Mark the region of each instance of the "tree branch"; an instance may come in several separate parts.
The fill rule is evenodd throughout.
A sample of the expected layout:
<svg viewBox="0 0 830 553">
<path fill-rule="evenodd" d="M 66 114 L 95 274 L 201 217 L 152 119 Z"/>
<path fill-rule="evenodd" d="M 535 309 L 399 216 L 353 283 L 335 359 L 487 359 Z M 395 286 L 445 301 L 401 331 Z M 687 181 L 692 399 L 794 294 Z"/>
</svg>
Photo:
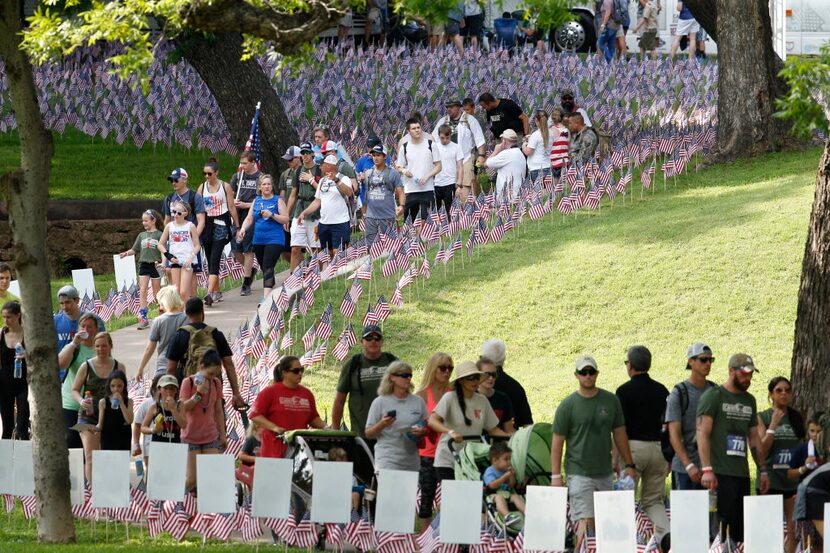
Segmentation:
<svg viewBox="0 0 830 553">
<path fill-rule="evenodd" d="M 271 7 L 261 8 L 239 0 L 191 0 L 180 11 L 184 26 L 204 31 L 217 33 L 228 32 L 241 32 L 270 41 L 277 52 L 290 53 L 298 46 L 311 40 L 322 31 L 333 26 L 345 14 L 347 6 L 344 0 L 309 0 L 305 10 L 284 11 Z"/>
</svg>

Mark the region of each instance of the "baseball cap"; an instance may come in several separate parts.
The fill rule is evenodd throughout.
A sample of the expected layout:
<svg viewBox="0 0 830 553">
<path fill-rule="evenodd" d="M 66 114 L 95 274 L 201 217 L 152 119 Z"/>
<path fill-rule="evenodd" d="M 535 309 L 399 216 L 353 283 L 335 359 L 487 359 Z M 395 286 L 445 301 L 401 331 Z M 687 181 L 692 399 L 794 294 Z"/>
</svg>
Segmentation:
<svg viewBox="0 0 830 553">
<path fill-rule="evenodd" d="M 66 285 L 61 287 L 57 293 L 57 298 L 65 297 L 69 299 L 79 299 L 79 292 L 74 286 L 70 285 Z"/>
<path fill-rule="evenodd" d="M 650 369 L 652 357 L 651 352 L 645 346 L 639 345 L 630 347 L 627 353 L 627 360 L 631 365 L 632 368 L 638 371 L 645 371 Z"/>
<path fill-rule="evenodd" d="M 518 141 L 518 137 L 517 133 L 513 130 L 511 129 L 507 129 L 501 134 L 501 138 L 507 139 L 513 141 Z"/>
<path fill-rule="evenodd" d="M 382 144 L 377 144 L 372 147 L 370 151 L 371 154 L 379 154 L 386 155 L 386 151 Z"/>
<path fill-rule="evenodd" d="M 375 135 L 373 135 L 366 139 L 366 148 L 369 149 L 373 148 L 373 147 L 382 143 L 380 139 L 380 138 Z"/>
<path fill-rule="evenodd" d="M 575 369 L 577 372 L 585 368 L 590 367 L 596 370 L 598 370 L 597 364 L 593 357 L 589 356 L 581 356 L 576 360 Z"/>
<path fill-rule="evenodd" d="M 338 160 L 337 156 L 333 155 L 328 155 L 324 157 L 323 163 L 334 165 L 337 165 L 338 161 Z"/>
<path fill-rule="evenodd" d="M 313 153 L 314 149 L 313 150 L 313 145 L 309 142 L 302 142 L 299 147 L 301 153 Z"/>
<path fill-rule="evenodd" d="M 462 102 L 456 99 L 454 99 L 449 101 L 445 102 L 445 107 L 449 107 L 458 106 L 458 107 L 462 106 Z"/>
<path fill-rule="evenodd" d="M 331 140 L 327 140 L 322 143 L 321 148 L 321 152 L 337 151 L 340 145 L 336 142 Z"/>
<path fill-rule="evenodd" d="M 168 180 L 172 182 L 180 180 L 182 178 L 187 178 L 188 174 L 184 168 L 175 168 L 167 178 Z"/>
<path fill-rule="evenodd" d="M 364 339 L 372 335 L 377 335 L 382 338 L 382 331 L 379 325 L 370 324 L 372 325 L 367 325 L 363 327 L 362 338 Z"/>
<path fill-rule="evenodd" d="M 561 98 L 568 98 L 573 99 L 574 95 L 572 91 L 570 90 L 563 90 L 560 95 Z"/>
<path fill-rule="evenodd" d="M 687 349 L 687 359 L 692 359 L 690 358 L 696 357 L 703 353 L 707 353 L 711 354 L 712 352 L 711 348 L 707 345 L 700 342 L 697 342 L 690 345 Z"/>
<path fill-rule="evenodd" d="M 174 386 L 179 389 L 179 383 L 175 376 L 167 374 L 169 375 L 163 375 L 159 380 L 157 386 L 162 388 L 166 386 Z"/>
<path fill-rule="evenodd" d="M 731 356 L 728 363 L 728 367 L 738 370 L 745 373 L 759 372 L 755 366 L 752 357 L 743 353 L 738 353 Z"/>
<path fill-rule="evenodd" d="M 290 146 L 282 157 L 282 159 L 289 161 L 301 155 L 301 151 L 299 147 L 295 146 Z"/>
</svg>

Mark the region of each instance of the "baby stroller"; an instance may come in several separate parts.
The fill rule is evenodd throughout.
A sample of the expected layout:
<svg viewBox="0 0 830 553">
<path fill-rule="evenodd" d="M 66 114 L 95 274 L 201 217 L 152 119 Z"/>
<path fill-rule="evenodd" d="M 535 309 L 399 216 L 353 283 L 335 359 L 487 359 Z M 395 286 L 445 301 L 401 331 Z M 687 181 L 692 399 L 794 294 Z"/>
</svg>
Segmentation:
<svg viewBox="0 0 830 553">
<path fill-rule="evenodd" d="M 547 423 L 539 423 L 519 430 L 509 439 L 509 445 L 512 451 L 511 464 L 515 473 L 518 493 L 522 493 L 527 485 L 550 485 L 550 455 L 552 435 L 551 425 Z M 484 473 L 490 463 L 489 456 L 490 444 L 482 442 L 468 442 L 457 450 L 452 446 L 453 442 L 449 442 L 455 461 L 455 476 L 456 480 L 481 481 Z M 497 510 L 492 495 L 486 493 L 484 503 L 489 525 L 511 536 L 517 535 L 524 527 L 524 515 L 517 511 L 512 511 L 506 520 Z"/>
</svg>

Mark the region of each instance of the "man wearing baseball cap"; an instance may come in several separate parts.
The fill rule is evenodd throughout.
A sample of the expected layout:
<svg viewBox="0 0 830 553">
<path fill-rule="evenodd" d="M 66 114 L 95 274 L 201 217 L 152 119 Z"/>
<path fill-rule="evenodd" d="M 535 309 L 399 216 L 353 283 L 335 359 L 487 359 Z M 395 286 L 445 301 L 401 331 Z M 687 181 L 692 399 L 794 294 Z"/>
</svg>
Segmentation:
<svg viewBox="0 0 830 553">
<path fill-rule="evenodd" d="M 73 285 L 65 285 L 58 290 L 57 297 L 60 307 L 60 311 L 53 316 L 53 320 L 57 336 L 57 351 L 59 352 L 69 343 L 73 340 L 74 336 L 78 329 L 78 323 L 81 316 L 79 292 Z M 105 327 L 103 321 L 96 316 L 98 323 L 99 331 L 104 331 Z M 61 381 L 64 378 L 65 370 L 60 371 Z"/>
<path fill-rule="evenodd" d="M 277 186 L 277 193 L 287 206 L 290 193 L 292 189 L 297 168 L 301 165 L 301 152 L 299 146 L 290 146 L 282 157 L 287 163 L 288 167 L 280 174 Z M 286 261 L 290 263 L 290 248 L 286 248 L 281 257 Z M 286 230 L 285 244 L 290 244 L 290 233 Z"/>
<path fill-rule="evenodd" d="M 703 489 L 700 483 L 702 475 L 696 437 L 697 423 L 697 409 L 700 398 L 709 388 L 717 387 L 715 383 L 707 379 L 715 358 L 710 347 L 702 342 L 696 342 L 687 347 L 687 360 L 686 369 L 690 371 L 689 378 L 675 385 L 667 398 L 665 422 L 668 428 L 669 438 L 675 454 L 671 462 L 673 488 L 680 490 L 698 490 Z"/>
<path fill-rule="evenodd" d="M 348 178 L 351 184 L 352 189 L 355 193 L 359 190 L 359 186 L 354 166 L 340 155 L 340 145 L 336 142 L 331 140 L 327 140 L 322 143 L 321 148 L 324 158 L 328 156 L 335 156 L 337 160 L 336 168 L 338 173 Z M 359 200 L 359 196 L 353 195 L 346 199 L 349 210 L 350 223 L 353 228 L 356 224 L 356 210 L 360 208 Z"/>
<path fill-rule="evenodd" d="M 724 385 L 710 389 L 703 394 L 697 408 L 698 423 L 697 430 L 697 441 L 702 473 L 701 484 L 705 488 L 717 493 L 717 514 L 720 524 L 722 542 L 728 536 L 735 542 L 743 542 L 743 497 L 751 494 L 748 455 L 752 454 L 760 471 L 758 488 L 762 494 L 766 493 L 770 484 L 763 458 L 758 455 L 760 439 L 756 430 L 758 416 L 755 398 L 748 392 L 754 373 L 758 372 L 750 355 L 739 353 L 730 357 L 728 364 L 728 378 Z"/>
<path fill-rule="evenodd" d="M 399 173 L 392 168 L 387 166 L 387 154 L 384 147 L 379 144 L 372 147 L 371 154 L 374 163 L 373 167 L 365 171 L 366 199 L 362 209 L 365 220 L 365 237 L 371 244 L 380 233 L 389 234 L 396 223 L 396 217 L 402 213 L 405 200 L 403 185 Z"/>
<path fill-rule="evenodd" d="M 513 129 L 507 129 L 501 135 L 501 143 L 496 152 L 484 161 L 482 166 L 497 169 L 496 186 L 496 193 L 500 198 L 507 188 L 510 198 L 515 198 L 519 194 L 519 189 L 525 178 L 527 167 L 526 159 L 519 146 L 519 137 Z"/>
<path fill-rule="evenodd" d="M 347 397 L 349 407 L 350 429 L 365 438 L 365 426 L 371 404 L 376 397 L 379 384 L 388 366 L 398 358 L 394 354 L 382 351 L 383 345 L 383 335 L 380 326 L 372 324 L 364 327 L 361 334 L 363 351 L 353 356 L 343 364 L 340 375 L 332 408 L 331 428 L 340 429 Z M 370 447 L 374 447 L 374 440 L 369 440 Z"/>
<path fill-rule="evenodd" d="M 566 441 L 565 464 L 571 519 L 577 524 L 575 552 L 579 550 L 588 529 L 594 529 L 594 491 L 611 491 L 614 477 L 611 454 L 613 442 L 625 463 L 624 473 L 634 480 L 638 477 L 629 447 L 622 407 L 618 398 L 615 394 L 597 387 L 596 382 L 599 372 L 594 357 L 583 356 L 576 359 L 575 374 L 580 387 L 561 402 L 555 413 L 551 454 L 551 486 L 564 487 L 565 481 L 562 469 L 562 455 Z"/>
<path fill-rule="evenodd" d="M 289 269 L 293 272 L 300 263 L 303 255 L 303 249 L 309 250 L 319 248 L 320 244 L 316 235 L 320 213 L 307 214 L 301 224 L 298 217 L 314 200 L 318 184 L 322 176 L 321 168 L 315 164 L 313 145 L 309 142 L 304 142 L 300 144 L 301 163 L 297 168 L 292 179 L 292 188 L 286 192 L 288 196 L 287 207 L 292 220 L 290 230 L 291 261 Z"/>
</svg>

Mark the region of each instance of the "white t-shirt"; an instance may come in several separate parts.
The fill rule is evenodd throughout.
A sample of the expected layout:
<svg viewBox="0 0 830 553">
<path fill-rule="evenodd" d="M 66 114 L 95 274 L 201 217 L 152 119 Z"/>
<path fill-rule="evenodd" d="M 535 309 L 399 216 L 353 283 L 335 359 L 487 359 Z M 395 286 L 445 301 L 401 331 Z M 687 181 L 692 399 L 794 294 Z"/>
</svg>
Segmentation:
<svg viewBox="0 0 830 553">
<path fill-rule="evenodd" d="M 487 398 L 476 392 L 471 399 L 465 401 L 466 413 L 471 424 L 466 426 L 456 393 L 452 392 L 444 395 L 432 411 L 443 419 L 444 425 L 464 436 L 480 436 L 484 430 L 489 430 L 499 425 L 499 421 Z M 449 468 L 453 467 L 454 459 L 448 448 L 449 434 L 444 432 L 440 438 L 436 451 L 434 466 Z M 457 451 L 463 444 L 452 444 Z"/>
<path fill-rule="evenodd" d="M 341 193 L 334 181 L 324 176 L 320 181 L 314 196 L 322 201 L 320 210 L 321 216 L 319 222 L 325 224 L 336 224 L 349 222 L 350 218 L 347 200 Z M 351 187 L 350 178 L 338 173 L 335 177 L 341 185 Z"/>
<path fill-rule="evenodd" d="M 442 165 L 442 169 L 434 179 L 434 186 L 448 186 L 458 183 L 457 162 L 464 160 L 464 155 L 459 145 L 451 141 L 445 146 L 438 141 L 433 143 L 433 149 L 437 148 L 439 152 Z"/>
<path fill-rule="evenodd" d="M 417 144 L 411 141 L 401 145 L 398 152 L 397 165 L 403 167 L 414 175 L 410 178 L 401 174 L 404 185 L 404 193 L 428 192 L 434 190 L 434 178 L 430 178 L 423 187 L 418 184 L 419 179 L 433 171 L 435 162 L 442 161 L 437 147 L 437 143 L 424 136 L 421 142 Z"/>
<path fill-rule="evenodd" d="M 462 113 L 457 124 L 457 142 L 461 147 L 465 157 L 465 162 L 472 154 L 473 150 L 484 145 L 486 141 L 480 124 L 476 118 L 466 113 Z M 438 142 L 439 139 L 437 129 L 444 124 L 450 125 L 450 119 L 448 115 L 441 118 L 436 124 L 435 130 L 433 133 L 433 139 Z"/>
<path fill-rule="evenodd" d="M 552 143 L 552 137 L 549 132 L 548 144 L 546 148 L 544 144 L 541 132 L 539 128 L 530 135 L 528 140 L 527 147 L 533 149 L 533 153 L 527 159 L 527 166 L 530 171 L 539 170 L 551 167 L 549 151 Z"/>
<path fill-rule="evenodd" d="M 498 195 L 502 195 L 506 186 L 511 185 L 510 197 L 516 197 L 518 193 L 525 176 L 526 164 L 526 159 L 524 155 L 518 147 L 508 148 L 487 159 L 487 166 L 491 168 L 497 169 L 496 192 Z"/>
</svg>

